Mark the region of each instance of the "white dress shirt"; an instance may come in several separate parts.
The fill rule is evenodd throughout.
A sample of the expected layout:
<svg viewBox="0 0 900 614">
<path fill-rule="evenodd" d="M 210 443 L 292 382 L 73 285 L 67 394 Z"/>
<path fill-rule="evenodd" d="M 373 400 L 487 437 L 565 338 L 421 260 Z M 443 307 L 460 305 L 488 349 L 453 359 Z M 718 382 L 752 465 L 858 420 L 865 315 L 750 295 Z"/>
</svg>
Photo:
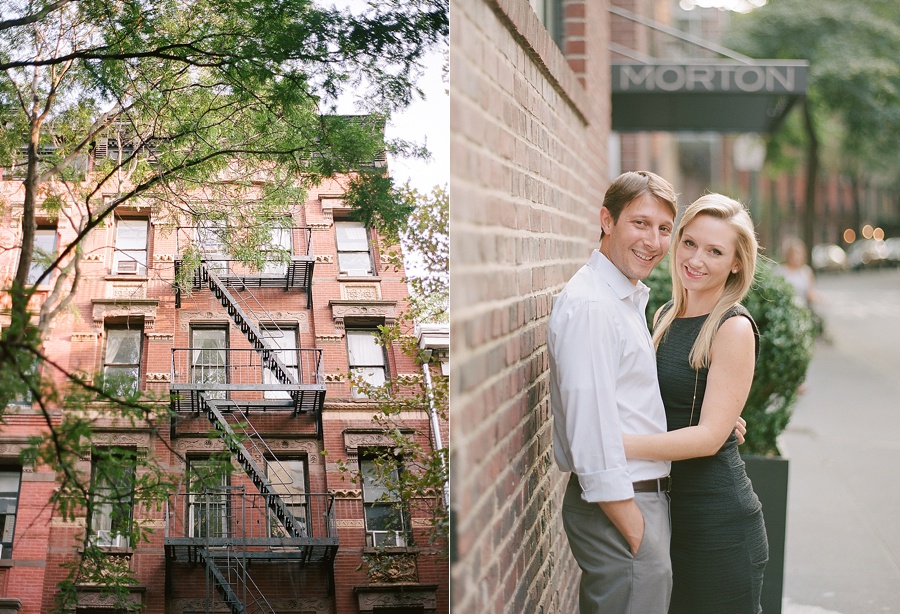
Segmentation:
<svg viewBox="0 0 900 614">
<path fill-rule="evenodd" d="M 670 462 L 625 458 L 621 433 L 649 434 L 667 431 L 665 412 L 658 385 L 655 352 L 644 313 L 649 299 L 649 289 L 641 281 L 634 285 L 599 251 L 595 250 L 587 264 L 578 271 L 555 299 L 548 326 L 551 405 L 553 414 L 554 454 L 559 469 L 576 473 L 581 486 L 583 500 L 590 502 L 626 500 L 634 496 L 632 482 L 663 477 L 669 473 Z"/>
</svg>

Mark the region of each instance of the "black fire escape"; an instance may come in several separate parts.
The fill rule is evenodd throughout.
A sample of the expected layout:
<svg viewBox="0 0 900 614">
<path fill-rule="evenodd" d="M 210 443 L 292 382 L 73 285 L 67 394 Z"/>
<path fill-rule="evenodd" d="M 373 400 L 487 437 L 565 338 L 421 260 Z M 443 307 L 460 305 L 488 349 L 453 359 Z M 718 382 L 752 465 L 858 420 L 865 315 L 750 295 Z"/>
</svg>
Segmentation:
<svg viewBox="0 0 900 614">
<path fill-rule="evenodd" d="M 221 247 L 210 254 L 208 249 L 189 276 L 193 293 L 209 290 L 250 344 L 244 348 L 174 348 L 170 388 L 172 412 L 172 438 L 177 437 L 179 420 L 204 415 L 255 488 L 223 486 L 176 495 L 168 504 L 166 534 L 167 582 L 175 582 L 173 571 L 178 564 L 200 565 L 205 571 L 208 584 L 234 614 L 275 612 L 248 569 L 254 563 L 319 564 L 325 569 L 329 591 L 333 590 L 333 564 L 338 546 L 332 494 L 287 494 L 271 481 L 254 457 L 277 458 L 253 425 L 253 415 L 280 413 L 313 423 L 316 437 L 321 437 L 325 389 L 321 350 L 275 346 L 256 322 L 269 315 L 253 293 L 253 289 L 270 288 L 305 291 L 309 309 L 314 258 L 310 249 L 311 228 L 293 228 L 288 230 L 293 239 L 278 261 L 259 270 L 232 261 Z M 180 260 L 176 262 L 176 280 L 186 264 Z M 176 307 L 181 307 L 184 298 L 176 288 Z"/>
</svg>

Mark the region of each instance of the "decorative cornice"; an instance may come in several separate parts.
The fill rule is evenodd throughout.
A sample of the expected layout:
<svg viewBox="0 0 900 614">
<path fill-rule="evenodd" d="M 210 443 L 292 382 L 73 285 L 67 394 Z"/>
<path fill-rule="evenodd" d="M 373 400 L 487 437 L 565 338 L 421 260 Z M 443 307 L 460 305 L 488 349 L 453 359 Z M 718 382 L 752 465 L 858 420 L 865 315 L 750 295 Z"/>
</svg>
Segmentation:
<svg viewBox="0 0 900 614">
<path fill-rule="evenodd" d="M 153 254 L 153 262 L 174 262 L 178 256 L 176 254 Z"/>
<path fill-rule="evenodd" d="M 157 315 L 159 299 L 134 298 L 130 299 L 108 298 L 93 298 L 92 302 L 93 308 L 93 320 L 97 326 L 102 326 L 103 321 L 109 318 L 127 316 L 131 317 L 136 316 L 144 318 L 144 329 L 152 329 Z"/>
<path fill-rule="evenodd" d="M 83 262 L 102 262 L 104 259 L 104 255 L 100 252 L 91 252 L 83 256 Z"/>
<path fill-rule="evenodd" d="M 345 499 L 349 500 L 354 499 L 362 499 L 362 490 L 358 489 L 329 489 L 329 494 L 331 494 L 337 499 Z"/>
<path fill-rule="evenodd" d="M 149 342 L 167 342 L 174 341 L 174 333 L 155 333 L 149 332 L 145 334 Z"/>
<path fill-rule="evenodd" d="M 315 263 L 332 264 L 334 261 L 334 256 L 330 254 L 317 254 L 315 257 Z"/>
<path fill-rule="evenodd" d="M 331 382 L 332 383 L 345 382 L 345 374 L 341 373 L 335 373 L 333 374 L 325 374 L 325 382 L 327 383 Z"/>
<path fill-rule="evenodd" d="M 306 225 L 314 231 L 327 231 L 331 228 L 332 224 L 328 222 L 317 222 L 313 223 L 309 223 Z"/>
<path fill-rule="evenodd" d="M 82 342 L 95 341 L 98 336 L 96 332 L 76 332 L 71 334 L 70 341 L 75 342 Z"/>
<path fill-rule="evenodd" d="M 337 519 L 336 524 L 337 528 L 365 528 L 365 523 L 363 519 Z"/>
<path fill-rule="evenodd" d="M 342 341 L 343 335 L 336 334 L 334 335 L 324 335 L 316 335 L 316 343 L 338 343 Z"/>
<path fill-rule="evenodd" d="M 170 379 L 171 375 L 167 372 L 162 373 L 146 373 L 146 381 L 149 383 L 166 383 L 171 381 Z"/>
<path fill-rule="evenodd" d="M 331 307 L 336 330 L 343 333 L 346 319 L 365 318 L 383 319 L 386 325 L 392 325 L 397 318 L 397 301 L 383 300 L 343 300 L 333 299 L 328 302 Z"/>
</svg>

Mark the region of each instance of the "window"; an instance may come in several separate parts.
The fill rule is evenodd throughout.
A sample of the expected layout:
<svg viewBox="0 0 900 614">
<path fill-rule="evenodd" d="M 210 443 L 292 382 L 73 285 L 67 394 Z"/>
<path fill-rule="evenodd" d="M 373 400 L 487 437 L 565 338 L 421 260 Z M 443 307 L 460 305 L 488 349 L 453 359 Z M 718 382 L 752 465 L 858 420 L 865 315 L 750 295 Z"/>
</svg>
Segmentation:
<svg viewBox="0 0 900 614">
<path fill-rule="evenodd" d="M 135 458 L 134 452 L 118 450 L 96 450 L 92 456 L 92 497 L 93 507 L 91 519 L 91 531 L 93 543 L 99 546 L 124 547 L 129 546 L 129 534 L 132 520 Z"/>
<path fill-rule="evenodd" d="M 224 462 L 209 459 L 189 461 L 188 487 L 189 491 L 189 520 L 190 538 L 221 538 L 229 536 L 227 488 L 229 482 Z"/>
<path fill-rule="evenodd" d="M 266 467 L 267 477 L 275 492 L 279 495 L 299 526 L 300 531 L 304 536 L 308 536 L 307 527 L 308 510 L 306 480 L 306 461 L 301 459 L 293 460 L 267 460 Z M 270 537 L 288 537 L 282 524 L 274 515 L 270 513 Z"/>
<path fill-rule="evenodd" d="M 112 272 L 116 274 L 124 274 L 145 275 L 147 270 L 148 240 L 148 219 L 118 219 L 116 227 L 116 240 Z"/>
<path fill-rule="evenodd" d="M 39 277 L 47 270 L 52 262 L 56 258 L 57 242 L 57 230 L 55 226 L 38 226 L 34 238 L 34 247 L 31 266 L 29 272 L 26 282 L 27 285 L 33 285 L 37 282 Z M 49 275 L 40 282 L 39 287 L 48 285 L 50 281 Z"/>
<path fill-rule="evenodd" d="M 21 474 L 21 470 L 0 469 L 0 559 L 11 559 L 17 512 Z"/>
<path fill-rule="evenodd" d="M 372 260 L 369 249 L 368 232 L 365 226 L 358 222 L 335 222 L 339 269 L 341 274 L 353 276 L 369 276 L 373 275 Z"/>
<path fill-rule="evenodd" d="M 197 243 L 202 257 L 206 262 L 208 270 L 217 274 L 228 274 L 228 269 L 227 230 L 225 224 L 219 221 L 204 221 L 197 228 Z"/>
<path fill-rule="evenodd" d="M 297 327 L 279 327 L 275 325 L 262 326 L 261 334 L 271 348 L 281 348 L 275 353 L 290 375 L 299 383 L 299 353 L 297 349 Z M 264 394 L 266 399 L 290 399 L 290 393 L 286 391 L 272 390 L 266 390 Z M 275 384 L 279 383 L 273 370 L 263 365 L 263 384 Z"/>
<path fill-rule="evenodd" d="M 376 547 L 406 546 L 406 529 L 405 514 L 400 503 L 399 496 L 387 487 L 390 482 L 396 483 L 399 478 L 399 461 L 386 468 L 385 463 L 391 463 L 389 458 L 381 458 L 378 462 L 373 455 L 360 459 L 360 473 L 362 477 L 362 484 L 367 546 Z"/>
<path fill-rule="evenodd" d="M 104 380 L 109 393 L 119 396 L 131 396 L 139 389 L 142 348 L 143 327 L 130 325 L 108 325 L 105 332 L 106 342 L 104 365 Z"/>
<path fill-rule="evenodd" d="M 266 255 L 268 259 L 261 273 L 272 275 L 284 275 L 287 270 L 287 262 L 286 257 L 290 257 L 293 253 L 292 229 L 289 222 L 285 222 L 284 226 L 276 226 L 272 228 L 270 240 L 267 245 L 262 246 L 263 250 L 270 252 Z"/>
<path fill-rule="evenodd" d="M 382 386 L 386 380 L 386 363 L 383 348 L 380 344 L 377 337 L 377 331 L 369 329 L 347 330 L 346 335 L 348 347 L 348 359 L 350 372 L 372 386 Z M 365 396 L 354 387 L 352 393 L 356 397 Z"/>
<path fill-rule="evenodd" d="M 199 328 L 191 330 L 191 345 L 192 349 L 191 368 L 191 382 L 196 383 L 210 384 L 214 387 L 228 383 L 227 354 L 227 328 Z M 226 399 L 226 390 L 207 391 L 208 396 L 213 399 Z"/>
</svg>

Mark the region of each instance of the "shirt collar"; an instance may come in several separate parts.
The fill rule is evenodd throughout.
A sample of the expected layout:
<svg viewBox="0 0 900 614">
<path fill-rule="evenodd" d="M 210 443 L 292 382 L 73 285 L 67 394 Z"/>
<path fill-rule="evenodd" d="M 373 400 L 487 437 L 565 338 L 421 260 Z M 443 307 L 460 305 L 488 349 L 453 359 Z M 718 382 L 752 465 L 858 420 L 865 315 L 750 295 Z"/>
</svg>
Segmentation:
<svg viewBox="0 0 900 614">
<path fill-rule="evenodd" d="M 650 288 L 639 280 L 634 285 L 601 251 L 594 249 L 588 264 L 610 287 L 620 299 L 630 298 L 639 308 L 645 309 L 649 299 Z"/>
</svg>

